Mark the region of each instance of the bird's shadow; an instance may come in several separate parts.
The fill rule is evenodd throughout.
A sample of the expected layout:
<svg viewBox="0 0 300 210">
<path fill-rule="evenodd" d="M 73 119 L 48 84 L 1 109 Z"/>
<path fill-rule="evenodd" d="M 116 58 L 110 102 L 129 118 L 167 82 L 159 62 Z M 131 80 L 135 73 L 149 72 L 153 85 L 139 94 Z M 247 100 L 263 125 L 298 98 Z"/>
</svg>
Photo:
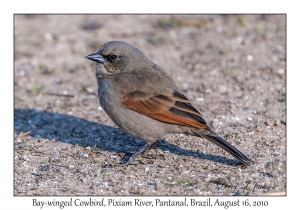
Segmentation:
<svg viewBox="0 0 300 210">
<path fill-rule="evenodd" d="M 36 138 L 55 139 L 59 141 L 75 145 L 77 144 L 84 147 L 96 145 L 100 150 L 125 154 L 129 151 L 133 152 L 139 149 L 144 143 L 143 141 L 139 140 L 117 128 L 105 125 L 68 115 L 61 114 L 45 111 L 41 111 L 33 109 L 14 109 L 14 129 L 17 134 L 30 131 L 30 135 Z M 199 158 L 234 166 L 238 165 L 239 161 L 216 155 L 184 149 L 178 146 L 163 140 L 160 141 L 153 147 L 181 156 L 191 156 L 195 158 Z"/>
</svg>

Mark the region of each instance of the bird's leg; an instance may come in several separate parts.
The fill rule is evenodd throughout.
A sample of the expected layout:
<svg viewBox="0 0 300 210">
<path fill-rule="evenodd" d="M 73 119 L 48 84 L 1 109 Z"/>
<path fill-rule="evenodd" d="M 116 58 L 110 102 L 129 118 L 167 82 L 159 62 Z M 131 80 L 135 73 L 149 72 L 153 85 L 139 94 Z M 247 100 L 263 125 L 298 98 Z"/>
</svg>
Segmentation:
<svg viewBox="0 0 300 210">
<path fill-rule="evenodd" d="M 155 159 L 155 157 L 151 155 L 151 156 L 148 154 L 147 153 L 155 146 L 158 141 L 155 141 L 155 142 L 149 145 L 148 148 L 147 148 L 143 151 L 142 156 L 144 158 L 151 159 Z"/>
<path fill-rule="evenodd" d="M 154 145 L 153 144 L 149 145 L 147 143 L 145 144 L 137 151 L 126 160 L 122 161 L 120 161 L 120 164 L 123 165 L 127 164 L 133 160 L 140 154 L 144 152 L 149 150 L 149 148 L 152 149 L 150 148 Z"/>
</svg>

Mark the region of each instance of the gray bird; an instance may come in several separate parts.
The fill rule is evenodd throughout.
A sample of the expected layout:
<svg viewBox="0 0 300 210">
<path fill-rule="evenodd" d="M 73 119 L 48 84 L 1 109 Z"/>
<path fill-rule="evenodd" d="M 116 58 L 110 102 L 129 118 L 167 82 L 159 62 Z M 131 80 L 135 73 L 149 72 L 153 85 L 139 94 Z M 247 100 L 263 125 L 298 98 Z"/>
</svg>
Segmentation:
<svg viewBox="0 0 300 210">
<path fill-rule="evenodd" d="M 165 70 L 147 58 L 145 54 L 135 47 L 122 41 L 112 41 L 103 45 L 98 52 L 84 57 L 97 63 L 96 71 L 96 75 L 98 86 L 98 94 L 100 105 L 117 126 L 129 134 L 146 142 L 147 143 L 126 160 L 121 162 L 121 164 L 127 164 L 140 154 L 149 151 L 157 141 L 161 139 L 167 134 L 182 133 L 205 138 L 223 149 L 239 160 L 245 165 L 249 165 L 252 161 L 241 152 L 221 137 L 210 128 L 200 113 L 181 92 L 175 83 Z"/>
</svg>

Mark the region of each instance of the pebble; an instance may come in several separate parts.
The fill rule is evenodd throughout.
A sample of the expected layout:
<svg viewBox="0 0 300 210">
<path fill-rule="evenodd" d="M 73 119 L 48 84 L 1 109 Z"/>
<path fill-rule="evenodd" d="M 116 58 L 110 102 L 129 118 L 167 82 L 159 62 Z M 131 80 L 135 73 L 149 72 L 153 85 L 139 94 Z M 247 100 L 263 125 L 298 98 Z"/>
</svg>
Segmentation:
<svg viewBox="0 0 300 210">
<path fill-rule="evenodd" d="M 45 32 L 44 37 L 47 41 L 52 41 L 52 39 L 53 39 L 51 34 L 50 33 L 46 33 Z"/>
<path fill-rule="evenodd" d="M 281 69 L 277 70 L 277 73 L 280 74 L 284 74 L 285 70 L 284 72 L 284 69 Z"/>
<path fill-rule="evenodd" d="M 260 127 L 259 127 L 255 130 L 258 132 L 263 132 L 264 130 L 264 128 Z"/>
<path fill-rule="evenodd" d="M 248 61 L 252 61 L 253 60 L 253 56 L 251 55 L 247 55 L 247 59 Z"/>
<path fill-rule="evenodd" d="M 275 119 L 275 122 L 274 122 L 276 126 L 279 126 L 281 123 L 279 119 Z"/>
<path fill-rule="evenodd" d="M 29 158 L 25 155 L 24 154 L 23 158 L 25 161 L 29 161 Z"/>
<path fill-rule="evenodd" d="M 170 35 L 172 38 L 176 38 L 177 36 L 176 32 L 173 30 L 171 32 L 170 30 Z"/>
<path fill-rule="evenodd" d="M 88 157 L 88 154 L 82 153 L 79 155 L 82 157 Z"/>
<path fill-rule="evenodd" d="M 243 39 L 243 37 L 237 37 L 237 39 L 238 43 L 242 43 Z"/>
<path fill-rule="evenodd" d="M 273 125 L 279 126 L 281 123 L 279 119 L 270 119 L 266 121 L 265 124 L 269 126 L 275 126 Z"/>
<path fill-rule="evenodd" d="M 201 98 L 196 98 L 196 101 L 203 101 L 205 99 Z"/>
<path fill-rule="evenodd" d="M 94 93 L 93 89 L 89 88 L 88 88 L 85 90 L 89 93 Z"/>
<path fill-rule="evenodd" d="M 24 70 L 20 70 L 19 73 L 20 76 L 24 76 L 25 75 L 25 71 Z"/>
<path fill-rule="evenodd" d="M 208 93 L 212 92 L 212 90 L 210 89 L 206 89 L 205 92 Z"/>
<path fill-rule="evenodd" d="M 232 121 L 239 121 L 239 117 L 232 117 Z"/>
<path fill-rule="evenodd" d="M 94 21 L 90 21 L 88 22 L 84 24 L 83 23 L 83 28 L 86 30 L 95 30 L 103 26 L 101 25 L 103 24 Z"/>
<path fill-rule="evenodd" d="M 188 83 L 184 83 L 182 88 L 183 90 L 187 90 L 188 88 Z"/>
<path fill-rule="evenodd" d="M 217 33 L 221 33 L 223 29 L 222 28 L 221 26 L 218 26 L 215 28 Z"/>
</svg>

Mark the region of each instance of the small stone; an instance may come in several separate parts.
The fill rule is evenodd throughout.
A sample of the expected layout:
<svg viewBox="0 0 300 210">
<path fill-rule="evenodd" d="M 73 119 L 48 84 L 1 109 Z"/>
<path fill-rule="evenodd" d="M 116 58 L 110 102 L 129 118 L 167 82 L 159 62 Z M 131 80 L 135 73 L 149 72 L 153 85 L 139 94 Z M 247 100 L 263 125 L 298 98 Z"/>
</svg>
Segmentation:
<svg viewBox="0 0 300 210">
<path fill-rule="evenodd" d="M 187 90 L 188 88 L 188 83 L 184 83 L 182 88 L 183 90 Z"/>
<path fill-rule="evenodd" d="M 25 75 L 25 71 L 24 70 L 20 70 L 19 73 L 20 76 L 24 76 Z"/>
<path fill-rule="evenodd" d="M 212 178 L 206 178 L 203 180 L 207 183 L 212 181 Z"/>
<path fill-rule="evenodd" d="M 271 68 L 270 68 L 264 67 L 266 68 L 261 68 L 261 71 L 264 73 L 270 73 L 271 72 Z"/>
<path fill-rule="evenodd" d="M 223 177 L 219 177 L 217 178 L 213 178 L 210 182 L 220 185 L 232 186 L 230 185 L 232 185 L 229 179 Z"/>
<path fill-rule="evenodd" d="M 238 43 L 242 43 L 243 39 L 243 37 L 237 37 L 237 39 Z"/>
<path fill-rule="evenodd" d="M 196 101 L 203 101 L 205 99 L 201 98 L 196 98 Z"/>
<path fill-rule="evenodd" d="M 102 25 L 102 24 L 98 22 L 94 21 L 90 21 L 83 24 L 83 29 L 88 30 L 95 30 L 103 26 Z"/>
<path fill-rule="evenodd" d="M 275 125 L 278 126 L 281 124 L 280 120 L 279 119 L 275 119 L 274 122 Z"/>
<path fill-rule="evenodd" d="M 247 59 L 248 61 L 252 61 L 253 60 L 253 56 L 251 55 L 247 55 Z"/>
<path fill-rule="evenodd" d="M 255 130 L 258 132 L 263 132 L 264 130 L 264 128 L 260 127 L 259 127 Z"/>
<path fill-rule="evenodd" d="M 82 157 L 88 157 L 88 154 L 82 153 L 79 155 Z"/>
<path fill-rule="evenodd" d="M 270 119 L 266 121 L 265 124 L 269 126 L 275 126 L 273 125 L 279 126 L 281 123 L 279 119 Z"/>
<path fill-rule="evenodd" d="M 23 158 L 25 161 L 29 161 L 29 158 L 25 155 L 24 154 Z"/>
<path fill-rule="evenodd" d="M 85 90 L 89 93 L 94 93 L 93 89 L 89 88 L 88 88 Z"/>
<path fill-rule="evenodd" d="M 237 108 L 243 107 L 241 106 L 244 104 L 241 103 L 237 103 L 235 104 Z"/>
<path fill-rule="evenodd" d="M 284 69 L 281 69 L 277 70 L 277 73 L 280 74 L 284 74 L 285 70 L 284 72 Z"/>
<path fill-rule="evenodd" d="M 170 35 L 172 38 L 176 38 L 177 36 L 175 31 L 173 29 L 171 32 L 170 30 Z"/>
<path fill-rule="evenodd" d="M 274 126 L 274 121 L 272 120 L 268 120 L 264 123 L 269 126 Z"/>
<path fill-rule="evenodd" d="M 47 41 L 52 41 L 52 39 L 53 39 L 51 34 L 50 33 L 46 33 L 45 32 L 44 37 Z"/>
<path fill-rule="evenodd" d="M 212 90 L 210 89 L 206 89 L 205 92 L 208 93 L 212 92 Z"/>
</svg>

